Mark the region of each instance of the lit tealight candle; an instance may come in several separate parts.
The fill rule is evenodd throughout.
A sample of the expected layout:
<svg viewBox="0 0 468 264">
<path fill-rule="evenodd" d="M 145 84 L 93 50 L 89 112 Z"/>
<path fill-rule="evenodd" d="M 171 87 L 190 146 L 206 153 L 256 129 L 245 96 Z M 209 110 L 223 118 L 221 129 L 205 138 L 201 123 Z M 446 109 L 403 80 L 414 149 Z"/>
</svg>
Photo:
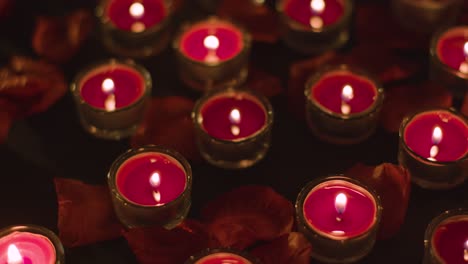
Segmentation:
<svg viewBox="0 0 468 264">
<path fill-rule="evenodd" d="M 153 225 L 154 224 L 165 227 L 169 229 L 175 226 L 184 219 L 190 207 L 191 177 L 191 170 L 189 165 L 183 157 L 172 151 L 158 147 L 149 146 L 138 149 L 134 149 L 120 156 L 113 164 L 108 177 L 108 181 L 111 191 L 114 207 L 119 218 L 123 224 L 129 227 Z"/>
<path fill-rule="evenodd" d="M 151 79 L 149 73 L 141 67 L 131 62 L 126 62 L 114 60 L 100 63 L 80 73 L 76 78 L 71 88 L 74 96 L 82 124 L 86 131 L 98 137 L 109 139 L 119 139 L 131 135 L 142 120 L 142 116 L 146 106 L 146 102 L 151 90 Z"/>
<path fill-rule="evenodd" d="M 248 55 L 250 50 L 251 38 L 243 29 L 229 21 L 214 17 L 190 25 L 186 25 L 180 32 L 173 44 L 178 58 L 181 77 L 187 85 L 195 89 L 204 91 L 219 87 L 224 86 L 228 83 L 234 83 L 239 84 L 245 81 L 247 74 Z"/>
<path fill-rule="evenodd" d="M 306 235 L 314 248 L 313 257 L 319 260 L 327 262 L 350 262 L 358 260 L 367 254 L 371 249 L 375 242 L 376 231 L 379 223 L 381 210 L 379 201 L 376 195 L 371 192 L 358 182 L 345 177 L 337 176 L 323 179 L 310 183 L 304 187 L 298 197 L 296 204 L 296 210 L 299 226 L 299 230 Z"/>
<path fill-rule="evenodd" d="M 423 187 L 428 188 L 449 188 L 459 184 L 465 180 L 468 174 L 465 169 L 468 164 L 468 126 L 466 118 L 450 110 L 440 109 L 423 111 L 404 119 L 400 129 L 400 146 L 399 159 L 401 164 L 409 169 L 413 181 Z"/>
<path fill-rule="evenodd" d="M 287 45 L 294 49 L 304 53 L 320 53 L 327 49 L 332 49 L 343 45 L 349 38 L 349 29 L 352 10 L 353 9 L 351 1 L 347 0 L 311 0 L 307 1 L 301 0 L 282 0 L 277 2 L 277 9 L 282 17 L 283 38 Z"/>
<path fill-rule="evenodd" d="M 226 89 L 208 94 L 199 100 L 194 108 L 193 115 L 196 131 L 196 137 L 200 152 L 207 161 L 217 166 L 229 168 L 240 168 L 250 166 L 262 159 L 269 147 L 271 127 L 272 125 L 272 107 L 266 98 L 248 91 L 230 89 Z"/>
<path fill-rule="evenodd" d="M 258 260 L 257 260 L 243 252 L 238 251 L 230 249 L 208 249 L 195 256 L 190 257 L 184 264 L 259 264 Z"/>
<path fill-rule="evenodd" d="M 160 51 L 167 45 L 169 38 L 169 32 L 168 28 L 172 10 L 166 0 L 110 0 L 106 1 L 102 1 L 97 13 L 100 19 L 101 27 L 104 44 L 112 51 L 118 54 L 134 57 L 144 57 L 152 55 Z"/>
<path fill-rule="evenodd" d="M 431 52 L 431 79 L 437 81 L 444 86 L 449 88 L 453 91 L 455 96 L 459 98 L 463 98 L 467 90 L 468 84 L 468 26 L 458 26 L 443 30 L 434 35 L 432 40 L 430 52 Z"/>
<path fill-rule="evenodd" d="M 309 126 L 314 134 L 323 140 L 339 144 L 348 144 L 357 143 L 364 140 L 372 134 L 377 124 L 377 120 L 381 107 L 383 99 L 383 89 L 379 87 L 379 84 L 366 74 L 355 68 L 345 65 L 335 67 L 327 68 L 312 76 L 306 84 L 305 93 L 307 104 L 307 119 Z"/>
<path fill-rule="evenodd" d="M 424 263 L 434 263 L 455 264 L 459 264 L 468 262 L 468 211 L 465 209 L 455 210 L 447 211 L 433 219 L 426 230 L 425 239 L 425 249 Z"/>
<path fill-rule="evenodd" d="M 0 231 L 0 263 L 5 264 L 34 264 L 38 263 L 45 264 L 64 264 L 64 255 L 63 248 L 58 238 L 50 231 L 42 227 L 36 226 L 16 226 L 4 229 Z"/>
</svg>

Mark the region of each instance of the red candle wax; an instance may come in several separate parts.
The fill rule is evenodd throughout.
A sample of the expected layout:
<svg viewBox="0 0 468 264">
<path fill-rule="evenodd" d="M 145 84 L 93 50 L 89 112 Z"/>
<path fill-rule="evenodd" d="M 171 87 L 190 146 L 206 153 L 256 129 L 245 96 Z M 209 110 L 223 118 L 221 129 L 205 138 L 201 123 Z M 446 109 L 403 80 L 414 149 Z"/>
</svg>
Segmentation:
<svg viewBox="0 0 468 264">
<path fill-rule="evenodd" d="M 80 93 L 83 100 L 90 105 L 96 108 L 111 111 L 128 106 L 134 103 L 143 96 L 145 89 L 145 82 L 143 76 L 136 70 L 128 66 L 116 64 L 118 65 L 103 65 L 91 71 L 84 76 L 80 84 Z"/>
<path fill-rule="evenodd" d="M 167 15 L 166 7 L 163 0 L 110 0 L 106 9 L 106 15 L 114 26 L 122 30 L 128 31 L 139 32 L 152 27 L 156 25 L 164 19 Z"/>
<path fill-rule="evenodd" d="M 455 219 L 448 219 L 440 224 L 437 228 L 432 238 L 432 244 L 436 254 L 445 264 L 465 264 L 468 260 L 468 217 L 464 216 L 465 217 L 455 217 Z"/>
<path fill-rule="evenodd" d="M 182 54 L 192 60 L 207 63 L 220 62 L 230 60 L 240 53 L 244 47 L 243 34 L 240 29 L 230 23 L 222 21 L 218 21 L 206 21 L 195 24 L 181 35 L 180 40 L 180 50 Z"/>
<path fill-rule="evenodd" d="M 375 104 L 377 93 L 377 87 L 372 81 L 367 78 L 352 73 L 348 71 L 341 70 L 339 71 L 333 71 L 326 74 L 316 83 L 311 88 L 311 99 L 323 107 L 335 113 L 342 114 L 355 114 L 365 111 Z"/>
<path fill-rule="evenodd" d="M 318 185 L 311 190 L 305 199 L 303 207 L 303 213 L 309 227 L 321 234 L 330 238 L 340 240 L 355 237 L 364 234 L 375 224 L 377 211 L 376 201 L 370 193 L 361 187 L 351 183 L 341 180 L 331 180 Z M 338 195 L 344 195 L 346 200 L 345 203 L 337 204 L 337 199 Z"/>
<path fill-rule="evenodd" d="M 289 17 L 295 21 L 307 27 L 319 28 L 331 25 L 335 23 L 340 20 L 344 13 L 344 4 L 342 0 L 286 0 L 284 7 L 284 13 Z"/>
<path fill-rule="evenodd" d="M 447 111 L 429 111 L 416 115 L 406 126 L 404 132 L 404 141 L 410 149 L 419 155 L 425 158 L 445 162 L 458 160 L 468 154 L 468 126 L 466 122 L 459 117 Z M 435 131 L 438 126 L 443 135 L 439 138 L 435 138 Z M 433 149 L 435 145 L 438 151 L 432 150 L 431 156 L 431 149 Z"/>
<path fill-rule="evenodd" d="M 236 93 L 234 94 L 227 94 L 215 96 L 211 98 L 201 107 L 202 127 L 209 135 L 218 139 L 225 140 L 241 140 L 254 135 L 262 130 L 266 126 L 267 116 L 265 109 L 258 100 L 246 93 Z"/>
<path fill-rule="evenodd" d="M 128 200 L 136 204 L 147 206 L 161 206 L 178 198 L 185 190 L 187 181 L 185 171 L 179 162 L 166 154 L 154 152 L 146 152 L 134 156 L 125 161 L 119 168 L 116 175 L 116 185 L 119 192 Z"/>
<path fill-rule="evenodd" d="M 243 257 L 236 254 L 224 252 L 222 253 L 216 253 L 206 256 L 195 262 L 195 264 L 228 264 L 226 263 L 233 264 L 250 264 L 252 263 Z"/>
<path fill-rule="evenodd" d="M 54 264 L 56 261 L 56 254 L 54 246 L 48 238 L 41 235 L 28 232 L 21 232 L 17 231 L 1 238 L 0 239 L 0 264 L 7 264 L 9 259 L 12 263 L 35 264 L 39 263 L 42 264 Z M 20 262 L 21 259 L 24 262 Z"/>
<path fill-rule="evenodd" d="M 457 27 L 446 32 L 438 39 L 436 52 L 439 59 L 443 63 L 451 68 L 466 74 L 468 74 L 468 27 Z"/>
</svg>

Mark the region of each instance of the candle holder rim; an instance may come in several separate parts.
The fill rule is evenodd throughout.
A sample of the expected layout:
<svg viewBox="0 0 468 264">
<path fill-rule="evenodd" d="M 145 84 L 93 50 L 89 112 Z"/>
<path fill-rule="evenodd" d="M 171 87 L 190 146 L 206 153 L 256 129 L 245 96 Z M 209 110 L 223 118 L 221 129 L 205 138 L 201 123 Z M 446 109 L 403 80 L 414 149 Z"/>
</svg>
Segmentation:
<svg viewBox="0 0 468 264">
<path fill-rule="evenodd" d="M 446 210 L 439 214 L 430 221 L 426 228 L 424 235 L 424 245 L 426 249 L 427 250 L 431 250 L 432 253 L 433 238 L 434 233 L 440 225 L 441 224 L 445 222 L 443 221 L 460 216 L 464 216 L 468 218 L 468 208 L 464 208 L 460 207 L 458 208 L 457 208 Z M 436 250 L 433 251 L 435 257 L 442 263 L 443 263 L 442 259 L 441 258 Z"/>
<path fill-rule="evenodd" d="M 122 59 L 113 58 L 109 59 L 105 59 L 89 65 L 80 71 L 78 73 L 75 77 L 70 85 L 71 92 L 75 98 L 81 104 L 86 105 L 89 109 L 98 114 L 113 114 L 125 111 L 146 100 L 146 97 L 149 96 L 152 89 L 152 80 L 151 75 L 145 67 L 137 63 L 133 60 L 129 59 Z M 144 90 L 139 98 L 130 104 L 126 106 L 118 108 L 113 111 L 107 111 L 104 109 L 96 107 L 86 102 L 83 98 L 80 93 L 80 84 L 82 79 L 89 73 L 96 68 L 110 65 L 122 65 L 131 68 L 136 71 L 142 76 L 143 80 Z"/>
<path fill-rule="evenodd" d="M 272 126 L 274 118 L 274 114 L 273 107 L 270 102 L 269 99 L 260 93 L 246 88 L 236 88 L 230 87 L 226 89 L 215 90 L 208 92 L 203 96 L 196 102 L 191 115 L 193 122 L 197 128 L 201 131 L 206 135 L 210 137 L 211 140 L 225 144 L 234 144 L 232 145 L 248 143 L 255 140 L 259 136 L 268 133 L 268 128 Z M 248 136 L 236 139 L 231 140 L 221 139 L 214 137 L 207 132 L 198 121 L 198 116 L 199 118 L 201 108 L 208 99 L 215 96 L 225 94 L 234 93 L 236 92 L 240 92 L 248 94 L 258 100 L 261 107 L 264 108 L 266 116 L 266 121 L 262 128 L 252 134 Z"/>
<path fill-rule="evenodd" d="M 53 263 L 60 264 L 65 264 L 65 251 L 62 243 L 57 234 L 51 230 L 43 226 L 32 224 L 22 224 L 20 225 L 13 225 L 7 226 L 1 229 L 0 230 L 0 237 L 8 235 L 15 232 L 27 232 L 39 235 L 45 236 L 50 242 L 53 246 L 55 251 L 55 262 Z"/>
<path fill-rule="evenodd" d="M 446 71 L 447 71 L 456 76 L 459 78 L 463 79 L 468 80 L 468 73 L 464 73 L 449 66 L 442 61 L 438 54 L 438 44 L 440 37 L 452 30 L 465 29 L 468 31 L 468 25 L 458 25 L 454 26 L 446 26 L 439 29 L 434 33 L 432 38 L 430 42 L 430 57 L 432 58 L 433 62 Z"/>
<path fill-rule="evenodd" d="M 436 166 L 452 165 L 468 159 L 468 151 L 466 151 L 464 155 L 456 160 L 452 161 L 433 161 L 429 160 L 421 155 L 412 150 L 406 143 L 404 136 L 405 131 L 406 127 L 410 122 L 412 120 L 419 115 L 430 112 L 437 112 L 441 111 L 449 113 L 456 116 L 458 118 L 468 127 L 468 119 L 464 115 L 452 108 L 430 107 L 425 109 L 421 109 L 413 112 L 404 117 L 400 125 L 399 132 L 399 138 L 402 140 L 404 149 L 416 157 L 422 160 L 424 162 Z"/>
<path fill-rule="evenodd" d="M 379 194 L 373 188 L 359 180 L 349 177 L 343 174 L 330 174 L 327 176 L 322 176 L 306 183 L 302 188 L 299 193 L 297 197 L 296 201 L 294 205 L 297 219 L 304 219 L 304 223 L 302 223 L 307 229 L 311 229 L 315 232 L 321 237 L 326 238 L 332 238 L 337 240 L 344 241 L 352 239 L 358 239 L 362 238 L 366 236 L 368 231 L 371 230 L 373 225 L 377 225 L 378 226 L 381 220 L 381 216 L 384 209 L 382 206 L 381 200 Z M 314 229 L 309 225 L 305 219 L 303 211 L 303 205 L 308 195 L 314 187 L 322 183 L 334 180 L 339 180 L 351 183 L 356 185 L 368 192 L 371 195 L 375 202 L 375 215 L 372 223 L 368 229 L 360 235 L 349 237 L 341 237 L 331 236 L 324 233 L 318 230 Z M 297 221 L 300 225 L 299 221 Z"/>
<path fill-rule="evenodd" d="M 318 70 L 314 73 L 310 75 L 305 84 L 305 88 L 304 93 L 306 100 L 319 109 L 328 116 L 339 120 L 343 119 L 348 120 L 358 119 L 362 117 L 370 114 L 379 111 L 384 101 L 385 96 L 384 89 L 382 85 L 378 79 L 373 75 L 367 71 L 355 65 L 347 64 L 330 64 L 324 66 Z M 316 101 L 311 99 L 312 95 L 312 85 L 316 83 L 324 76 L 328 73 L 334 72 L 332 71 L 347 71 L 354 75 L 357 75 L 362 78 L 366 79 L 370 82 L 375 86 L 376 92 L 376 98 L 372 104 L 365 110 L 361 112 L 345 115 L 341 113 L 337 113 L 325 107 Z"/>
<path fill-rule="evenodd" d="M 354 8 L 353 3 L 349 0 L 342 0 L 343 6 L 343 15 L 334 23 L 325 27 L 318 29 L 320 30 L 310 28 L 299 22 L 291 18 L 284 13 L 284 8 L 285 2 L 291 0 L 278 0 L 275 5 L 276 10 L 280 17 L 281 18 L 291 25 L 293 29 L 302 32 L 313 33 L 317 33 L 328 32 L 333 31 L 339 29 L 341 25 L 351 18 L 352 13 Z"/>
<path fill-rule="evenodd" d="M 148 28 L 140 32 L 134 32 L 118 28 L 110 19 L 110 18 L 105 15 L 105 12 L 107 8 L 107 3 L 113 0 L 101 0 L 95 9 L 95 16 L 101 20 L 102 24 L 112 29 L 112 30 L 116 30 L 129 37 L 134 36 L 142 37 L 153 34 L 159 31 L 165 27 L 170 22 L 172 13 L 174 12 L 173 7 L 172 1 L 165 0 L 161 0 L 166 12 L 164 18 L 160 21 Z"/>
<path fill-rule="evenodd" d="M 215 15 L 211 15 L 211 16 L 199 19 L 193 21 L 185 22 L 179 29 L 177 33 L 172 42 L 172 46 L 175 51 L 183 58 L 194 64 L 212 68 L 233 61 L 242 56 L 249 51 L 252 44 L 252 37 L 250 33 L 246 29 L 246 28 L 239 23 L 229 18 L 222 18 Z M 239 53 L 232 57 L 226 60 L 215 62 L 204 62 L 191 58 L 183 53 L 180 48 L 180 43 L 182 35 L 189 30 L 191 26 L 202 23 L 209 22 L 215 22 L 220 21 L 234 26 L 241 33 L 243 46 Z"/>
<path fill-rule="evenodd" d="M 113 163 L 107 175 L 108 184 L 111 190 L 117 197 L 117 198 L 122 200 L 134 207 L 143 208 L 154 210 L 155 209 L 167 207 L 177 203 L 184 198 L 191 189 L 192 183 L 192 170 L 190 165 L 188 161 L 178 152 L 160 145 L 144 145 L 144 146 L 129 149 L 123 153 L 118 156 Z M 144 205 L 136 203 L 128 199 L 122 194 L 121 194 L 116 185 L 117 175 L 116 175 L 118 170 L 123 163 L 131 157 L 147 152 L 155 152 L 164 154 L 174 159 L 181 164 L 186 176 L 186 182 L 185 187 L 183 191 L 177 198 L 162 205 Z"/>
<path fill-rule="evenodd" d="M 261 263 L 258 259 L 247 252 L 243 250 L 239 250 L 234 248 L 228 247 L 216 247 L 212 248 L 207 248 L 196 254 L 191 256 L 186 260 L 185 264 L 192 264 L 206 256 L 213 254 L 220 253 L 229 253 L 237 255 L 242 257 L 246 259 L 252 263 L 250 264 L 261 264 Z"/>
</svg>

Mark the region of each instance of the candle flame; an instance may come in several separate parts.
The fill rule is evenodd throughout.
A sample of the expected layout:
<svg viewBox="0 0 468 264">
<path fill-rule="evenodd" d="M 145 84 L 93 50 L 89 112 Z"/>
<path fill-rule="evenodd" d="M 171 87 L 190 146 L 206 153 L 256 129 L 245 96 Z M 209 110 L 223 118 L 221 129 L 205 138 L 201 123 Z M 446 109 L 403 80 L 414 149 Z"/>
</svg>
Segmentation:
<svg viewBox="0 0 468 264">
<path fill-rule="evenodd" d="M 323 12 L 326 6 L 325 1 L 323 0 L 313 0 L 310 2 L 310 6 L 312 10 L 312 12 L 320 14 Z"/>
<path fill-rule="evenodd" d="M 233 108 L 230 113 L 229 115 L 229 119 L 231 123 L 238 124 L 240 123 L 241 119 L 241 115 L 240 111 L 236 108 Z"/>
<path fill-rule="evenodd" d="M 159 186 L 161 182 L 161 178 L 159 172 L 155 172 L 151 175 L 150 179 L 150 183 L 152 187 L 157 187 Z"/>
<path fill-rule="evenodd" d="M 438 126 L 435 126 L 433 130 L 432 138 L 432 142 L 434 145 L 438 145 L 441 141 L 443 137 L 442 129 Z"/>
<path fill-rule="evenodd" d="M 7 256 L 7 264 L 23 264 L 23 259 L 18 249 L 14 244 L 10 244 L 8 247 Z"/>
<path fill-rule="evenodd" d="M 160 204 L 161 200 L 161 193 L 158 191 L 153 191 L 153 197 L 156 202 L 156 205 L 160 205 L 161 203 Z"/>
<path fill-rule="evenodd" d="M 140 19 L 144 14 L 145 13 L 145 9 L 143 5 L 141 3 L 137 2 L 136 2 L 132 4 L 129 9 L 129 12 L 132 17 L 136 19 Z"/>
<path fill-rule="evenodd" d="M 344 193 L 340 193 L 336 196 L 335 201 L 335 208 L 339 215 L 343 214 L 346 208 L 347 202 L 347 197 Z"/>
<path fill-rule="evenodd" d="M 210 50 L 215 50 L 219 48 L 220 42 L 218 38 L 216 36 L 212 35 L 209 35 L 205 37 L 203 43 L 206 48 Z"/>
<path fill-rule="evenodd" d="M 106 93 L 110 93 L 114 92 L 115 86 L 115 85 L 114 81 L 110 78 L 106 78 L 102 83 L 101 87 L 102 91 Z"/>
<path fill-rule="evenodd" d="M 108 95 L 104 103 L 105 105 L 104 104 L 105 109 L 109 112 L 115 111 L 116 109 L 116 102 L 115 95 L 113 94 L 109 94 L 111 95 Z"/>
<path fill-rule="evenodd" d="M 238 126 L 234 125 L 232 126 L 231 127 L 231 132 L 234 136 L 238 136 L 240 133 L 240 128 Z"/>
<path fill-rule="evenodd" d="M 144 31 L 146 28 L 145 24 L 141 22 L 137 22 L 133 23 L 131 27 L 131 31 L 134 32 L 138 33 Z"/>
<path fill-rule="evenodd" d="M 468 261 L 468 239 L 467 239 L 464 244 L 464 259 L 467 263 Z"/>
<path fill-rule="evenodd" d="M 312 28 L 316 29 L 320 29 L 322 28 L 324 23 L 322 18 L 318 16 L 312 16 L 310 19 L 309 23 Z"/>
<path fill-rule="evenodd" d="M 343 87 L 341 96 L 342 100 L 348 102 L 354 98 L 354 92 L 352 86 L 347 84 Z"/>
</svg>

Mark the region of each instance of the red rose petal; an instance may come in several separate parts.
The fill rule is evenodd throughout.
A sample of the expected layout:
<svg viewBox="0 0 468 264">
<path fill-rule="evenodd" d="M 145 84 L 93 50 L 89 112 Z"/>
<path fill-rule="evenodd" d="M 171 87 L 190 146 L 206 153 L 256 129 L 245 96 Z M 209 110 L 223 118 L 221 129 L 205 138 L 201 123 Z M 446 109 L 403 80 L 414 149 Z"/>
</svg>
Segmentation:
<svg viewBox="0 0 468 264">
<path fill-rule="evenodd" d="M 282 93 L 283 90 L 280 79 L 262 70 L 251 67 L 248 78 L 247 83 L 247 87 L 260 93 L 269 98 L 276 96 Z"/>
<path fill-rule="evenodd" d="M 407 115 L 422 109 L 430 107 L 450 107 L 452 103 L 452 97 L 450 92 L 441 87 L 431 83 L 424 83 L 416 85 L 406 85 L 393 88 L 386 92 L 381 115 L 381 122 L 384 128 L 390 132 L 398 132 L 402 119 Z"/>
<path fill-rule="evenodd" d="M 337 56 L 335 52 L 331 51 L 316 57 L 302 61 L 297 62 L 291 65 L 290 70 L 290 74 L 288 84 L 287 94 L 288 106 L 289 110 L 297 117 L 301 119 L 305 119 L 305 95 L 304 97 L 305 84 L 308 78 L 313 74 L 322 66 L 336 60 Z"/>
<path fill-rule="evenodd" d="M 85 184 L 79 181 L 70 179 L 56 178 L 55 181 L 58 203 L 58 222 L 59 236 L 63 244 L 68 247 L 74 247 L 116 238 L 120 236 L 122 227 L 114 213 L 109 192 L 106 186 L 94 186 Z"/>
<path fill-rule="evenodd" d="M 152 99 L 150 106 L 143 123 L 132 138 L 132 146 L 137 147 L 149 144 L 162 145 L 173 149 L 179 152 L 185 157 L 194 161 L 202 160 L 195 143 L 194 129 L 191 117 L 191 113 L 194 106 L 194 102 L 187 98 L 176 96 L 169 97 Z"/>
<path fill-rule="evenodd" d="M 163 228 L 159 227 L 137 228 L 124 232 L 124 236 L 132 250 L 141 264 L 168 264 L 183 263 L 191 256 L 209 247 L 216 246 L 210 239 L 203 226 L 195 221 L 187 220 L 179 226 L 171 230 L 167 230 Z"/>
<path fill-rule="evenodd" d="M 37 54 L 53 62 L 65 62 L 75 55 L 80 46 L 90 33 L 93 25 L 92 16 L 87 10 L 78 10 L 73 13 L 65 17 L 56 18 L 54 17 L 40 17 L 38 18 L 33 38 L 33 47 Z"/>
<path fill-rule="evenodd" d="M 384 163 L 376 167 L 372 167 L 359 164 L 356 165 L 347 172 L 346 175 L 357 179 L 376 190 L 381 200 L 383 209 L 381 219 L 378 236 L 379 239 L 388 239 L 395 235 L 399 230 L 404 221 L 408 205 L 411 186 L 410 175 L 408 171 L 402 167 L 388 163 Z"/>
<path fill-rule="evenodd" d="M 312 249 L 310 244 L 303 234 L 299 233 L 293 232 L 292 233 L 286 234 L 264 245 L 258 247 L 252 250 L 251 254 L 256 257 L 264 264 L 294 263 L 295 264 L 309 264 L 312 258 L 310 257 Z"/>
<path fill-rule="evenodd" d="M 277 15 L 264 4 L 256 4 L 255 1 L 249 0 L 223 0 L 221 3 L 217 11 L 218 16 L 231 18 L 242 23 L 252 35 L 254 40 L 262 42 L 273 43 L 279 39 L 279 32 L 278 19 Z"/>
<path fill-rule="evenodd" d="M 268 241 L 291 231 L 293 223 L 293 207 L 290 202 L 269 187 L 259 186 L 244 186 L 224 194 L 206 205 L 202 212 L 202 217 L 207 224 L 210 234 L 218 240 L 223 247 L 234 247 L 242 250 L 258 241 Z"/>
<path fill-rule="evenodd" d="M 468 93 L 466 93 L 464 99 L 463 104 L 461 109 L 461 113 L 468 117 Z"/>
</svg>

